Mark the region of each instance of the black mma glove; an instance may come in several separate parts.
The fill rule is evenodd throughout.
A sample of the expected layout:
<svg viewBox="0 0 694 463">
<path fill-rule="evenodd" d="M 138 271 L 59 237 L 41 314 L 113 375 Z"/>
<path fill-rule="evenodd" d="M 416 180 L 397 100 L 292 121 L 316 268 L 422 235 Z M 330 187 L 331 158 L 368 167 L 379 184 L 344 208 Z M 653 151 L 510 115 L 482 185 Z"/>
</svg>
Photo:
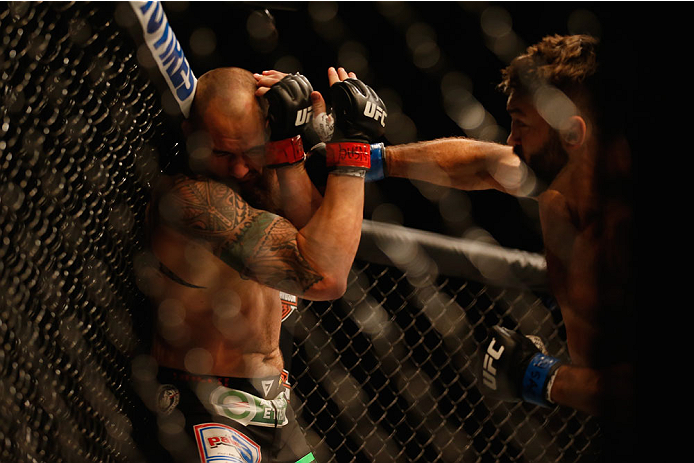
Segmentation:
<svg viewBox="0 0 694 463">
<path fill-rule="evenodd" d="M 271 133 L 270 140 L 266 145 L 266 167 L 275 168 L 295 164 L 304 160 L 305 156 L 301 136 L 306 127 L 310 125 L 312 110 L 310 95 L 313 89 L 307 78 L 299 74 L 289 74 L 271 87 L 264 95 L 269 104 L 268 113 L 268 120 Z"/>
<path fill-rule="evenodd" d="M 497 326 L 492 328 L 489 341 L 480 353 L 482 360 L 479 372 L 480 388 L 483 394 L 503 401 L 516 402 L 523 400 L 538 405 L 548 407 L 553 406 L 549 400 L 549 392 L 554 375 L 562 363 L 557 359 L 542 353 L 538 346 L 543 347 L 538 337 L 536 345 L 528 336 Z"/>
<path fill-rule="evenodd" d="M 335 127 L 332 139 L 326 143 L 326 165 L 331 173 L 364 177 L 365 173 L 370 167 L 370 143 L 384 135 L 385 129 L 385 123 L 387 115 L 384 103 L 372 89 L 357 79 L 350 78 L 341 82 L 337 82 L 330 87 L 330 93 Z"/>
</svg>

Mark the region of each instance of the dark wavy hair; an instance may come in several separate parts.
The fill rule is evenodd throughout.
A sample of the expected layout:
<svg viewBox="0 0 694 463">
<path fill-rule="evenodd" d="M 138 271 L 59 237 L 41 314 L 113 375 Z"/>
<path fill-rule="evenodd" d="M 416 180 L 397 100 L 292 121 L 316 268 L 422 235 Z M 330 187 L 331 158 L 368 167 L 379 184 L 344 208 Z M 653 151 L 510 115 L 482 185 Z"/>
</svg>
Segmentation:
<svg viewBox="0 0 694 463">
<path fill-rule="evenodd" d="M 511 93 L 522 94 L 533 94 L 536 89 L 545 86 L 552 86 L 562 91 L 577 105 L 583 114 L 591 118 L 595 118 L 594 79 L 598 70 L 598 62 L 597 51 L 599 42 L 596 38 L 586 35 L 552 35 L 544 38 L 539 42 L 527 48 L 525 53 L 515 58 L 502 72 L 502 80 L 498 87 L 508 97 Z"/>
</svg>

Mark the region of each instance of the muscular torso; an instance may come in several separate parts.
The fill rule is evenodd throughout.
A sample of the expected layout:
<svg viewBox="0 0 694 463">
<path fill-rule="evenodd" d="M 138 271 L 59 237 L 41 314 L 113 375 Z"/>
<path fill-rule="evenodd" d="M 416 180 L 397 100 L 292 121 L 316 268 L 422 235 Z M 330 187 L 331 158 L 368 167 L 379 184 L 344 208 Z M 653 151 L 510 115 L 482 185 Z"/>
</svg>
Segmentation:
<svg viewBox="0 0 694 463">
<path fill-rule="evenodd" d="M 220 260 L 201 244 L 164 225 L 157 225 L 151 233 L 152 252 L 159 261 L 184 281 L 199 288 L 194 288 L 180 283 L 159 271 L 155 273 L 158 287 L 152 302 L 156 311 L 157 329 L 152 353 L 161 366 L 223 376 L 249 377 L 273 375 L 281 371 L 283 364 L 279 346 L 279 338 L 282 309 L 278 291 L 251 280 L 242 278 L 240 274 Z"/>
<path fill-rule="evenodd" d="M 589 162 L 566 168 L 539 198 L 540 212 L 551 288 L 561 309 L 567 333 L 569 352 L 573 363 L 577 365 L 598 368 L 627 360 L 634 354 L 630 340 L 634 333 L 628 322 L 633 319 L 630 289 L 630 255 L 631 211 L 627 204 L 599 195 L 594 173 Z"/>
<path fill-rule="evenodd" d="M 153 259 L 147 283 L 149 300 L 156 315 L 152 354 L 160 365 L 201 374 L 238 377 L 272 376 L 283 371 L 283 361 L 279 345 L 282 311 L 279 291 L 239 272 L 244 265 L 238 252 L 249 252 L 258 249 L 258 240 L 271 232 L 258 230 L 253 236 L 258 238 L 241 241 L 240 230 L 248 230 L 253 218 L 259 216 L 238 195 L 224 185 L 204 179 L 179 175 L 162 179 L 155 190 L 147 212 L 148 242 Z"/>
</svg>

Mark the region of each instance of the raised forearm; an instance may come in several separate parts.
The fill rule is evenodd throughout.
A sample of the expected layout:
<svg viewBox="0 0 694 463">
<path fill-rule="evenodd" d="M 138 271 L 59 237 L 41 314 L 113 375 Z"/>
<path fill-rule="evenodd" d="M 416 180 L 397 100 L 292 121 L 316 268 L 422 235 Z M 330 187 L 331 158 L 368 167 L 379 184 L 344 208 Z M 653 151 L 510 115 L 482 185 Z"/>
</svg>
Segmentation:
<svg viewBox="0 0 694 463">
<path fill-rule="evenodd" d="M 312 300 L 329 300 L 339 298 L 345 291 L 348 274 L 360 239 L 363 209 L 364 179 L 347 176 L 329 175 L 325 197 L 321 205 L 305 226 L 298 230 L 285 218 L 262 211 L 255 211 L 246 223 L 238 227 L 239 232 L 232 237 L 225 233 L 231 239 L 222 241 L 220 246 L 215 248 L 221 259 L 244 275 L 266 285 Z"/>
<path fill-rule="evenodd" d="M 347 277 L 356 253 L 360 238 L 364 200 L 364 190 L 363 179 L 348 176 L 330 175 L 327 182 L 325 194 L 322 204 L 305 227 L 301 229 L 297 235 L 298 250 L 314 270 L 321 276 L 321 280 L 305 291 L 304 296 L 308 299 L 334 299 L 340 297 L 346 289 Z"/>
<path fill-rule="evenodd" d="M 283 167 L 276 170 L 280 189 L 280 205 L 283 212 L 283 216 L 289 220 L 296 228 L 302 228 L 307 224 L 322 202 L 322 197 L 311 181 L 302 162 L 294 165 Z"/>
<path fill-rule="evenodd" d="M 270 131 L 270 140 L 265 146 L 265 169 L 272 169 L 276 172 L 280 189 L 279 194 L 280 206 L 284 216 L 297 228 L 304 227 L 317 208 L 316 200 L 320 198 L 309 178 L 304 166 L 305 151 L 311 147 L 304 146 L 305 137 L 312 109 L 310 96 L 313 89 L 308 79 L 301 75 L 289 75 L 275 71 L 266 71 L 262 75 L 256 74 L 258 89 L 255 94 L 264 97 L 268 103 L 268 124 Z"/>
</svg>

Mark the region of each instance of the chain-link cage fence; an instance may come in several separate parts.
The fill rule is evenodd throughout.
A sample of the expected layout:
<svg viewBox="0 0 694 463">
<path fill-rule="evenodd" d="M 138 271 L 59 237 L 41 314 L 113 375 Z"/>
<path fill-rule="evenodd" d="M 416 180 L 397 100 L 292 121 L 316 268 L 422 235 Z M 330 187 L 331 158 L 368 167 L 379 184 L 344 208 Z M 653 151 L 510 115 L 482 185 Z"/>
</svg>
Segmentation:
<svg viewBox="0 0 694 463">
<path fill-rule="evenodd" d="M 136 461 L 137 449 L 132 437 L 132 410 L 138 408 L 136 396 L 129 391 L 130 359 L 139 341 L 133 317 L 144 302 L 133 275 L 133 256 L 140 243 L 139 233 L 149 193 L 148 183 L 158 171 L 154 140 L 159 136 L 161 105 L 153 85 L 139 67 L 134 47 L 124 37 L 114 18 L 114 5 L 66 2 L 4 2 L 0 7 L 0 86 L 2 93 L 0 132 L 0 191 L 2 239 L 0 246 L 0 371 L 0 461 Z"/>
<path fill-rule="evenodd" d="M 158 461 L 142 448 L 159 434 L 142 435 L 138 427 L 148 413 L 131 382 L 131 363 L 146 343 L 151 321 L 133 270 L 142 242 L 142 228 L 150 186 L 159 173 L 157 161 L 160 151 L 176 149 L 177 138 L 165 130 L 168 123 L 158 92 L 138 62 L 138 49 L 118 20 L 117 4 L 80 2 L 7 2 L 0 4 L 0 82 L 2 90 L 0 134 L 0 462 L 115 462 Z M 471 251 L 464 260 L 458 251 L 423 254 L 418 241 L 389 250 L 385 261 L 364 241 L 351 275 L 348 293 L 339 301 L 304 303 L 295 331 L 295 355 L 290 366 L 298 416 L 319 461 L 578 461 L 595 453 L 599 428 L 593 419 L 569 409 L 545 409 L 525 404 L 503 404 L 480 396 L 475 375 L 476 355 L 489 327 L 498 324 L 543 336 L 554 356 L 567 357 L 561 314 L 539 285 L 518 284 L 517 277 L 538 281 L 542 273 L 533 256 L 496 249 L 496 259 L 522 267 L 511 272 L 482 272 L 479 279 L 441 270 L 473 262 L 471 273 L 484 268 L 485 250 Z"/>
<path fill-rule="evenodd" d="M 599 430 L 593 419 L 568 409 L 551 410 L 519 403 L 509 404 L 483 398 L 477 387 L 478 354 L 491 326 L 499 324 L 543 337 L 550 351 L 566 359 L 566 345 L 560 313 L 542 291 L 536 292 L 526 288 L 541 285 L 542 264 L 525 254 L 502 250 L 493 258 L 473 243 L 450 241 L 437 251 L 429 241 L 432 236 L 404 228 L 366 223 L 359 259 L 353 267 L 346 296 L 331 303 L 311 302 L 302 313 L 296 327 L 296 352 L 292 365 L 303 424 L 308 431 L 319 461 L 578 461 L 596 456 Z M 496 286 L 481 278 L 476 281 L 461 277 L 467 259 L 502 273 L 513 281 L 513 273 L 520 277 L 518 285 Z M 390 266 L 374 262 L 371 246 L 381 246 L 391 258 Z M 458 263 L 457 270 L 447 272 L 446 261 Z M 509 270 L 518 265 L 518 272 Z"/>
</svg>

